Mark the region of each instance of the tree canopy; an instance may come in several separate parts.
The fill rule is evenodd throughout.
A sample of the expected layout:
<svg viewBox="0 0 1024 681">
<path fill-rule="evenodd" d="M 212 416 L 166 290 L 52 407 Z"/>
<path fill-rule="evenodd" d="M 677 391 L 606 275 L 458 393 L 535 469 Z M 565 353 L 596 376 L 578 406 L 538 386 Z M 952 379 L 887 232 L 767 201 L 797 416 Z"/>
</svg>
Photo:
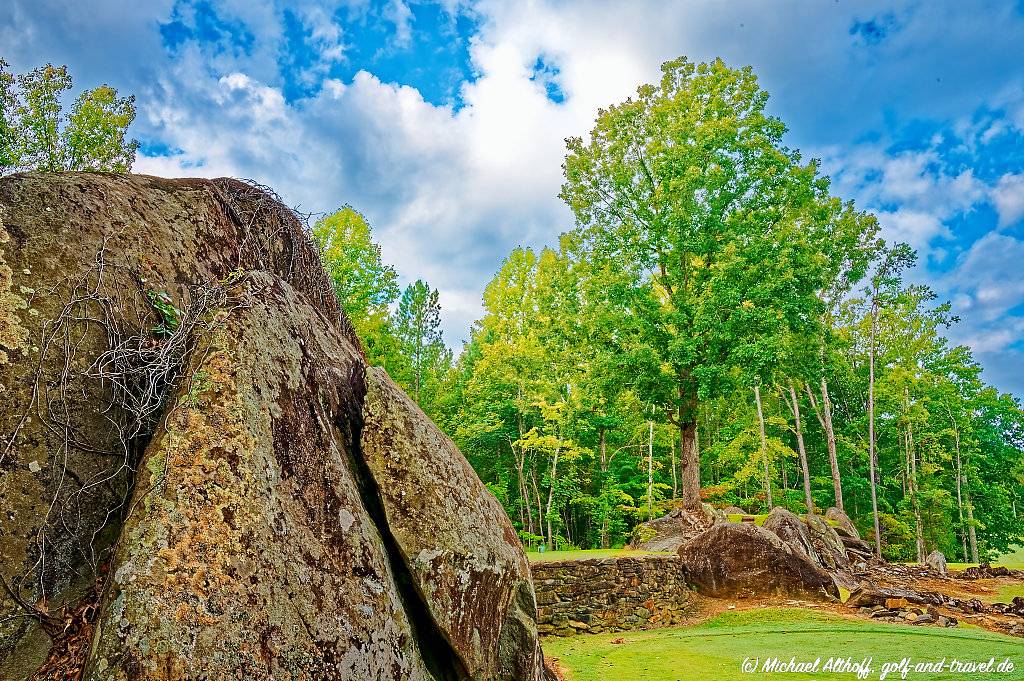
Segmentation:
<svg viewBox="0 0 1024 681">
<path fill-rule="evenodd" d="M 135 159 L 138 141 L 126 139 L 127 129 L 136 116 L 134 97 L 119 97 L 115 89 L 104 85 L 82 92 L 66 113 L 61 99 L 74 85 L 67 67 L 48 64 L 21 75 L 10 74 L 6 61 L 0 60 L 0 173 L 36 170 L 49 172 L 70 171 L 90 171 L 129 172 Z"/>
<path fill-rule="evenodd" d="M 967 560 L 989 557 L 1024 539 L 1019 515 L 1024 497 L 1024 413 L 1018 400 L 985 385 L 968 347 L 950 345 L 943 333 L 957 319 L 929 288 L 905 283 L 902 273 L 916 257 L 906 244 L 884 245 L 875 218 L 834 194 L 827 176 L 783 143 L 784 124 L 764 112 L 767 98 L 750 69 L 733 70 L 720 61 L 696 65 L 682 59 L 665 64 L 661 83 L 642 86 L 635 97 L 601 111 L 590 137 L 569 139 L 562 193 L 578 222 L 552 249 L 514 248 L 483 293 L 484 312 L 445 383 L 440 407 L 434 414 L 507 509 L 526 543 L 603 548 L 628 542 L 639 523 L 678 504 L 738 505 L 749 512 L 767 512 L 773 504 L 811 514 L 838 504 L 889 559 L 914 560 L 934 547 Z"/>
</svg>

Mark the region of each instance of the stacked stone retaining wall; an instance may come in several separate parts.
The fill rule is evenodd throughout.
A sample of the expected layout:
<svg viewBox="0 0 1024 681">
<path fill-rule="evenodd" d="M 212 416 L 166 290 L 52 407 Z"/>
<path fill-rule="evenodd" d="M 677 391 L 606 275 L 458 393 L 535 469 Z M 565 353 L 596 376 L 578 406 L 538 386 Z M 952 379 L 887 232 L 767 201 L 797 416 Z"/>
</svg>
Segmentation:
<svg viewBox="0 0 1024 681">
<path fill-rule="evenodd" d="M 681 573 L 681 563 L 676 555 L 645 556 L 559 561 L 533 564 L 531 568 L 537 597 L 539 630 L 542 634 L 568 636 L 576 633 L 646 629 L 679 624 L 696 608 L 696 596 L 686 585 Z"/>
</svg>

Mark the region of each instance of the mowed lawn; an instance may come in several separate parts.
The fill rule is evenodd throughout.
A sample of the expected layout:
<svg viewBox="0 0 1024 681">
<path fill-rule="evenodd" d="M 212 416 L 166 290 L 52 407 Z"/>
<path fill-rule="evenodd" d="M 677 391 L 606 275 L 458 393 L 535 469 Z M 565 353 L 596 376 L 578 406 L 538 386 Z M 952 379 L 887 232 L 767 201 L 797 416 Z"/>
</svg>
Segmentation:
<svg viewBox="0 0 1024 681">
<path fill-rule="evenodd" d="M 543 639 L 545 654 L 557 658 L 570 681 L 749 681 L 773 676 L 793 680 L 815 679 L 856 680 L 856 673 L 744 673 L 740 668 L 745 659 L 759 659 L 762 665 L 767 657 L 812 662 L 820 656 L 823 666 L 830 655 L 859 661 L 872 657 L 870 679 L 880 679 L 883 664 L 911 657 L 912 663 L 956 659 L 977 662 L 1010 658 L 1016 669 L 1008 673 L 909 673 L 906 678 L 921 681 L 928 679 L 961 680 L 987 678 L 1009 681 L 1024 680 L 1024 640 L 971 628 L 918 627 L 853 620 L 807 609 L 775 608 L 726 612 L 696 627 Z M 900 672 L 894 671 L 887 678 L 900 679 Z"/>
</svg>

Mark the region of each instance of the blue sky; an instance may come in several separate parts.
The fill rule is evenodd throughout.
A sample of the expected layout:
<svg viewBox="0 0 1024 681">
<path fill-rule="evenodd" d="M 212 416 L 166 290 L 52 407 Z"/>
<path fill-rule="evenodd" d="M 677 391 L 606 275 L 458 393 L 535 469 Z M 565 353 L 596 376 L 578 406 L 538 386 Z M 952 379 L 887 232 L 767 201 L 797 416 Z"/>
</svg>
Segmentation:
<svg viewBox="0 0 1024 681">
<path fill-rule="evenodd" d="M 0 7 L 0 54 L 18 71 L 49 61 L 69 64 L 79 86 L 107 83 L 138 96 L 139 114 L 132 133 L 144 143 L 136 171 L 164 175 L 240 176 L 259 179 L 305 210 L 327 211 L 349 202 L 368 214 L 387 259 L 396 265 L 405 281 L 421 277 L 440 289 L 447 341 L 457 347 L 479 313 L 482 288 L 513 245 L 550 245 L 572 220 L 558 198 L 565 137 L 587 133 L 598 108 L 622 100 L 640 84 L 657 78 L 659 63 L 682 54 L 699 61 L 720 56 L 733 66 L 751 65 L 772 96 L 769 108 L 789 125 L 787 143 L 822 161 L 839 194 L 878 214 L 887 238 L 910 241 L 922 255 L 913 279 L 930 283 L 963 319 L 950 336 L 972 346 L 996 386 L 1024 395 L 1024 10 L 1024 2 L 777 0 L 654 2 L 490 1 L 276 2 L 272 0 L 155 0 L 150 2 L 9 0 Z"/>
</svg>

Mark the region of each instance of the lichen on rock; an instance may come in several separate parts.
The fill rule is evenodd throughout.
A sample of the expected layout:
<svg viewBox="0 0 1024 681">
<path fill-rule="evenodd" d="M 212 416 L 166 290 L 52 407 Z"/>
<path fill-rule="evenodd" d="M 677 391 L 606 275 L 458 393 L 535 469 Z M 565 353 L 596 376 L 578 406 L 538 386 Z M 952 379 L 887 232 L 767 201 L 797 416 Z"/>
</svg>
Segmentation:
<svg viewBox="0 0 1024 681">
<path fill-rule="evenodd" d="M 22 348 L 27 338 L 28 330 L 23 327 L 17 313 L 27 307 L 26 301 L 13 290 L 13 271 L 4 259 L 4 245 L 10 241 L 10 237 L 3 224 L 3 213 L 0 211 L 0 364 L 6 364 L 8 360 L 8 352 Z M 0 381 L 0 393 L 5 392 L 6 389 Z"/>
<path fill-rule="evenodd" d="M 73 354 L 44 347 L 38 355 L 11 353 L 0 376 L 12 389 L 0 416 L 0 503 L 8 515 L 0 529 L 0 576 L 21 591 L 24 603 L 76 604 L 78 584 L 105 577 L 92 646 L 80 662 L 86 679 L 281 678 L 538 681 L 546 675 L 537 635 L 535 596 L 524 554 L 505 514 L 455 447 L 384 375 L 369 369 L 303 226 L 290 211 L 261 189 L 232 180 L 167 180 L 149 177 L 67 173 L 0 178 L 0 205 L 6 209 L 14 247 L 4 252 L 5 272 L 30 270 L 40 292 L 31 302 L 38 314 L 25 318 L 3 344 L 52 333 L 55 318 L 77 334 Z M 196 291 L 208 286 L 230 287 L 230 296 L 191 336 L 160 385 L 142 385 L 156 394 L 159 411 L 127 441 L 116 427 L 125 407 L 91 367 L 111 349 L 111 334 L 89 316 L 65 314 L 69 299 L 131 327 L 139 348 L 164 348 L 167 322 L 146 303 L 152 291 L 186 311 Z M 32 617 L 5 618 L 22 607 L 0 594 L 0 677 L 21 679 L 40 664 L 39 631 Z M 44 391 L 64 383 L 72 388 L 58 399 Z"/>
</svg>

